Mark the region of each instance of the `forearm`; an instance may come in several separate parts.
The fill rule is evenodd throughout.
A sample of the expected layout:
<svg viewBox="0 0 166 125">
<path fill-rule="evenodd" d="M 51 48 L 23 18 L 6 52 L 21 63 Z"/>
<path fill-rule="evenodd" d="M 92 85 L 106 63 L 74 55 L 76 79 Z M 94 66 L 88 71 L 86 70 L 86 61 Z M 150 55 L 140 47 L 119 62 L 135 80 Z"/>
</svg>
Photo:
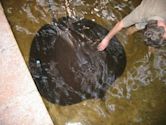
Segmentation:
<svg viewBox="0 0 166 125">
<path fill-rule="evenodd" d="M 113 36 L 117 34 L 121 29 L 122 31 L 122 29 L 124 26 L 123 21 L 121 21 L 117 23 L 109 32 L 106 36 L 105 38 L 108 38 L 109 40 L 112 39 Z"/>
<path fill-rule="evenodd" d="M 117 34 L 115 33 L 118 33 L 124 26 L 123 21 L 121 21 L 117 23 L 112 29 L 111 31 L 110 29 L 110 31 L 101 42 L 98 46 L 98 50 L 101 51 L 103 51 L 108 45 L 113 36 Z"/>
<path fill-rule="evenodd" d="M 140 30 L 141 29 L 138 29 L 134 26 L 132 26 L 128 28 L 126 34 L 127 35 L 131 35 L 136 32 Z"/>
</svg>

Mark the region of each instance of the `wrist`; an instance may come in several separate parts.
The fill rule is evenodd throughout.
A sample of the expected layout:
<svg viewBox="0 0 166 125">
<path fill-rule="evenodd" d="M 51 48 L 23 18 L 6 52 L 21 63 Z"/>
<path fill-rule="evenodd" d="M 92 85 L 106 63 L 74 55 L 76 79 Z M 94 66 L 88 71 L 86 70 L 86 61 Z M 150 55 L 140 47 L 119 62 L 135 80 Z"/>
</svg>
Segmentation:
<svg viewBox="0 0 166 125">
<path fill-rule="evenodd" d="M 105 38 L 105 39 L 109 41 L 109 40 L 113 37 L 108 34 Z"/>
</svg>

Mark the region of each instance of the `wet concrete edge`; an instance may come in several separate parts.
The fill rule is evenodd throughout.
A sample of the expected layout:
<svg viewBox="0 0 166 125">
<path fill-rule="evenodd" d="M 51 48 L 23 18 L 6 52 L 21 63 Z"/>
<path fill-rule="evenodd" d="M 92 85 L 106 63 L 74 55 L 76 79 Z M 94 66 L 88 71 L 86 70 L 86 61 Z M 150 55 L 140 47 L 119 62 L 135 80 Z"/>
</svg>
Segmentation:
<svg viewBox="0 0 166 125">
<path fill-rule="evenodd" d="M 50 125 L 54 125 L 53 124 L 44 104 L 40 95 L 34 83 L 27 67 L 20 51 L 9 24 L 7 20 L 0 2 L 0 125 Z"/>
</svg>

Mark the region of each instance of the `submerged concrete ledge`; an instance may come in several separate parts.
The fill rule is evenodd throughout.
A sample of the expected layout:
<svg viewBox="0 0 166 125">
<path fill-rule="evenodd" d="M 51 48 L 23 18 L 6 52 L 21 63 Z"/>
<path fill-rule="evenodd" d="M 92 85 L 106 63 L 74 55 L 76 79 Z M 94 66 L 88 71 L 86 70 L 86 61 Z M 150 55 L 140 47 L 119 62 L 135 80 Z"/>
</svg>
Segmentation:
<svg viewBox="0 0 166 125">
<path fill-rule="evenodd" d="M 49 115 L 42 100 L 34 83 L 28 69 L 22 56 L 10 27 L 3 11 L 3 9 L 0 2 L 0 125 L 53 125 L 53 124 Z"/>
</svg>

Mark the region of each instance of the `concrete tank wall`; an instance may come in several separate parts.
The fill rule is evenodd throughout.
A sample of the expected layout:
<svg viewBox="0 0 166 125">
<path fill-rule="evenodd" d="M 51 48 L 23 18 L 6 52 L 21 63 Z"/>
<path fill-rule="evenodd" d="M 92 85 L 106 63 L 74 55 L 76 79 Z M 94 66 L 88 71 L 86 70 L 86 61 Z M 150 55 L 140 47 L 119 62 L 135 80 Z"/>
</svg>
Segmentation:
<svg viewBox="0 0 166 125">
<path fill-rule="evenodd" d="M 0 125 L 53 125 L 53 124 L 48 113 L 42 100 L 32 79 L 27 67 L 22 56 L 17 44 L 10 27 L 8 23 L 2 8 L 1 3 L 0 5 Z"/>
</svg>

